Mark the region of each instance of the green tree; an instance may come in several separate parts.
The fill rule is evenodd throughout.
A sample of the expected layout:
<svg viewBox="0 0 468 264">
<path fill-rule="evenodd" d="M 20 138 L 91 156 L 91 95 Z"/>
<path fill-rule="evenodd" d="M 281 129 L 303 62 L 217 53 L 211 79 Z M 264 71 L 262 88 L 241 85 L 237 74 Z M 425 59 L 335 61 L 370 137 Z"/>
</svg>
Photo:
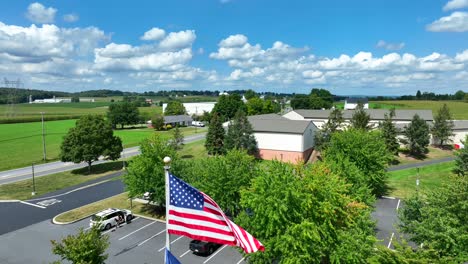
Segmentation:
<svg viewBox="0 0 468 264">
<path fill-rule="evenodd" d="M 233 150 L 227 152 L 225 156 L 219 155 L 205 159 L 196 159 L 188 160 L 184 167 L 187 169 L 182 172 L 182 177 L 215 200 L 222 209 L 234 215 L 240 211 L 240 191 L 249 186 L 252 179 L 256 177 L 258 169 L 255 163 L 255 158 L 249 155 L 245 151 Z"/>
<path fill-rule="evenodd" d="M 302 94 L 296 94 L 291 100 L 291 107 L 294 109 L 309 109 L 309 96 Z"/>
<path fill-rule="evenodd" d="M 429 131 L 429 127 L 425 121 L 416 114 L 409 125 L 405 127 L 404 134 L 407 139 L 407 145 L 410 153 L 415 156 L 421 156 L 427 153 L 427 146 L 429 145 L 430 139 Z"/>
<path fill-rule="evenodd" d="M 146 139 L 141 142 L 140 147 L 141 154 L 135 157 L 131 160 L 127 169 L 128 173 L 124 176 L 123 180 L 129 193 L 129 197 L 135 197 L 144 194 L 146 191 L 152 193 L 150 200 L 158 204 L 163 205 L 165 204 L 165 176 L 163 167 L 165 165 L 163 161 L 164 157 L 168 156 L 172 158 L 171 167 L 171 171 L 177 175 L 180 170 L 180 164 L 176 150 L 172 146 L 168 141 L 161 138 L 161 136 L 154 134 L 153 136 Z"/>
<path fill-rule="evenodd" d="M 168 116 L 169 115 L 182 115 L 186 114 L 186 110 L 184 106 L 181 102 L 176 100 L 171 100 L 167 105 L 164 112 L 164 115 Z"/>
<path fill-rule="evenodd" d="M 380 131 L 377 130 L 368 132 L 363 130 L 350 129 L 342 132 L 333 134 L 329 146 L 324 153 L 324 158 L 328 160 L 332 160 L 337 162 L 341 160 L 345 157 L 348 157 L 350 162 L 354 164 L 366 176 L 367 186 L 369 187 L 374 195 L 379 196 L 384 195 L 387 189 L 386 183 L 387 179 L 386 169 L 391 158 L 391 154 L 387 150 L 384 139 Z"/>
<path fill-rule="evenodd" d="M 359 102 L 354 112 L 350 121 L 352 127 L 356 129 L 368 130 L 372 128 L 373 127 L 369 124 L 370 120 L 370 116 L 364 109 L 364 105 L 360 102 Z"/>
<path fill-rule="evenodd" d="M 152 125 L 154 129 L 159 131 L 163 129 L 164 125 L 164 117 L 162 115 L 158 114 L 151 119 L 152 123 Z"/>
<path fill-rule="evenodd" d="M 202 121 L 208 123 L 211 121 L 211 113 L 206 111 L 203 111 L 203 113 L 200 119 L 200 121 Z"/>
<path fill-rule="evenodd" d="M 253 131 L 252 127 L 245 114 L 242 110 L 239 110 L 233 120 L 228 126 L 228 130 L 225 139 L 225 146 L 226 150 L 238 149 L 242 149 L 247 151 L 250 155 L 254 155 L 258 154 L 258 149 L 257 144 Z"/>
<path fill-rule="evenodd" d="M 80 101 L 80 100 L 79 96 L 75 95 L 71 97 L 71 102 L 74 103 L 79 103 Z"/>
<path fill-rule="evenodd" d="M 331 111 L 329 115 L 328 120 L 323 126 L 321 130 L 317 131 L 315 135 L 314 136 L 315 145 L 315 149 L 321 151 L 325 149 L 328 145 L 329 142 L 331 138 L 331 135 L 340 129 L 344 120 L 342 111 L 336 108 Z"/>
<path fill-rule="evenodd" d="M 184 140 L 184 137 L 178 125 L 176 125 L 174 130 L 173 131 L 171 143 L 174 149 L 176 150 L 180 150 Z"/>
<path fill-rule="evenodd" d="M 247 114 L 250 115 L 255 115 L 262 114 L 263 112 L 264 105 L 264 101 L 261 99 L 257 97 L 252 97 L 254 98 L 249 99 L 246 104 L 247 110 Z"/>
<path fill-rule="evenodd" d="M 88 171 L 91 172 L 91 164 L 99 159 L 100 156 L 104 156 L 105 159 L 114 160 L 118 159 L 123 148 L 121 139 L 118 137 L 113 135 L 113 131 L 111 125 L 103 119 L 103 117 L 95 115 L 82 116 L 76 123 L 76 126 L 70 129 L 65 136 L 61 145 L 60 159 L 64 162 L 70 162 L 79 163 L 84 161 L 88 163 Z"/>
<path fill-rule="evenodd" d="M 258 97 L 258 94 L 254 91 L 250 89 L 246 91 L 244 95 L 244 97 L 248 100 L 249 100 L 255 97 Z"/>
<path fill-rule="evenodd" d="M 69 235 L 60 242 L 51 239 L 53 253 L 61 257 L 61 260 L 66 260 L 72 263 L 81 264 L 104 264 L 109 255 L 104 253 L 109 246 L 109 239 L 108 235 L 102 235 L 99 227 L 96 225 L 87 231 L 82 228 L 81 227 L 77 235 Z"/>
<path fill-rule="evenodd" d="M 444 142 L 445 142 L 449 141 L 452 136 L 455 135 L 453 133 L 454 123 L 453 123 L 450 111 L 446 104 L 444 104 L 438 111 L 436 116 L 434 118 L 434 123 L 432 128 L 431 129 L 432 134 L 435 139 L 439 141 L 439 146 L 443 146 Z"/>
<path fill-rule="evenodd" d="M 410 239 L 419 245 L 422 244 L 424 249 L 433 249 L 437 251 L 437 255 L 441 257 L 449 257 L 453 260 L 440 263 L 460 263 L 468 259 L 468 232 L 467 217 L 468 195 L 468 178 L 464 177 L 451 177 L 440 187 L 426 193 L 410 198 L 400 212 L 401 228 L 404 233 L 410 235 Z"/>
<path fill-rule="evenodd" d="M 221 155 L 225 153 L 224 141 L 225 135 L 225 131 L 223 127 L 222 123 L 218 114 L 215 112 L 212 116 L 212 118 L 210 122 L 207 134 L 205 144 L 205 148 L 206 148 L 209 155 Z"/>
<path fill-rule="evenodd" d="M 218 101 L 215 105 L 212 111 L 212 113 L 218 113 L 220 119 L 223 121 L 229 120 L 233 118 L 238 110 L 241 110 L 245 112 L 247 111 L 246 106 L 242 101 L 240 96 L 237 94 L 233 94 L 229 95 L 224 95 L 220 96 Z"/>
<path fill-rule="evenodd" d="M 355 201 L 347 194 L 347 185 L 345 181 L 332 172 L 330 168 L 324 163 L 316 163 L 310 169 L 306 169 L 301 165 L 297 166 L 274 161 L 263 167 L 258 176 L 252 180 L 251 186 L 247 189 L 241 191 L 241 205 L 249 210 L 242 212 L 235 220 L 265 245 L 265 252 L 250 255 L 249 262 L 254 263 L 271 263 L 274 259 L 280 263 L 358 263 L 372 254 L 375 239 L 373 235 L 373 224 L 370 218 L 370 207 Z"/>
<path fill-rule="evenodd" d="M 455 160 L 455 166 L 454 173 L 459 174 L 457 175 L 463 176 L 468 175 L 468 134 L 465 138 L 465 139 L 466 140 L 461 142 L 466 146 L 464 148 L 460 149 L 455 152 L 456 157 Z"/>
<path fill-rule="evenodd" d="M 268 99 L 265 99 L 263 105 L 262 114 L 277 113 L 281 111 L 281 107 L 279 103 L 273 101 Z"/>
<path fill-rule="evenodd" d="M 121 125 L 121 128 L 124 128 L 124 125 L 128 125 L 137 124 L 139 121 L 139 112 L 138 107 L 134 104 L 130 102 L 121 102 L 117 103 L 112 103 L 109 107 L 107 114 L 107 116 L 111 123 L 114 128 L 118 125 Z"/>
<path fill-rule="evenodd" d="M 468 103 L 468 94 L 467 92 L 464 96 L 464 99 L 465 103 Z"/>
<path fill-rule="evenodd" d="M 465 92 L 461 90 L 458 90 L 454 95 L 454 99 L 457 100 L 463 100 L 465 96 Z"/>
<path fill-rule="evenodd" d="M 391 108 L 390 112 L 385 114 L 384 117 L 384 121 L 379 124 L 379 127 L 382 133 L 388 151 L 394 155 L 398 155 L 399 145 L 397 137 L 397 130 L 393 122 L 393 118 L 395 115 L 395 110 Z"/>
<path fill-rule="evenodd" d="M 421 92 L 419 89 L 416 94 L 416 99 L 419 100 L 421 99 Z"/>
<path fill-rule="evenodd" d="M 327 109 L 331 108 L 333 104 L 333 96 L 328 90 L 324 89 L 321 89 L 316 88 L 312 89 L 310 94 L 309 97 L 309 109 L 323 109 L 321 108 Z"/>
</svg>

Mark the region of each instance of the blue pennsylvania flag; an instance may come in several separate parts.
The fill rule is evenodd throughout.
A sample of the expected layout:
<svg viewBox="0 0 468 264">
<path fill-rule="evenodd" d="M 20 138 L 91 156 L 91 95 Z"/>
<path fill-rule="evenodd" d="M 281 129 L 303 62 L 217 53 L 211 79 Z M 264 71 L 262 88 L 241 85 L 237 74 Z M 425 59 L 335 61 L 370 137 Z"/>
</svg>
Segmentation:
<svg viewBox="0 0 468 264">
<path fill-rule="evenodd" d="M 165 255 L 166 260 L 166 264 L 181 264 L 177 259 L 176 257 L 172 255 L 170 251 L 166 248 Z"/>
</svg>

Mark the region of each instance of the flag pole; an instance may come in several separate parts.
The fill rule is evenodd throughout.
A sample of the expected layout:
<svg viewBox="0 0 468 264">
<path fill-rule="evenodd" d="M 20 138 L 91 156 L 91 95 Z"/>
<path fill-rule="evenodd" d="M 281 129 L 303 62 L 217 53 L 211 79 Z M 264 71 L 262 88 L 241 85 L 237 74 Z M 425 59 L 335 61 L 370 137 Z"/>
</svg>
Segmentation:
<svg viewBox="0 0 468 264">
<path fill-rule="evenodd" d="M 166 211 L 166 250 L 170 252 L 170 235 L 168 231 L 168 225 L 169 205 L 169 201 L 170 197 L 169 192 L 169 174 L 171 158 L 167 156 L 163 160 L 165 164 L 164 168 L 165 172 L 165 191 Z M 167 257 L 165 257 L 165 264 L 167 261 Z M 167 254 L 167 253 L 168 252 L 164 253 Z"/>
</svg>

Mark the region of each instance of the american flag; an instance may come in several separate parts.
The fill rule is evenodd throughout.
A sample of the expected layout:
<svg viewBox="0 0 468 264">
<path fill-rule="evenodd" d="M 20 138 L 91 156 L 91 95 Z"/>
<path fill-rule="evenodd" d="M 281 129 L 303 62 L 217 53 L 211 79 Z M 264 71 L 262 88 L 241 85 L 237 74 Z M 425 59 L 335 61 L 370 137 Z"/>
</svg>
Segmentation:
<svg viewBox="0 0 468 264">
<path fill-rule="evenodd" d="M 168 232 L 171 234 L 186 236 L 193 239 L 241 247 L 247 253 L 251 253 L 264 250 L 264 246 L 256 239 L 242 228 L 227 218 L 216 202 L 207 195 L 174 176 L 170 174 L 169 177 L 170 198 L 168 220 Z"/>
</svg>

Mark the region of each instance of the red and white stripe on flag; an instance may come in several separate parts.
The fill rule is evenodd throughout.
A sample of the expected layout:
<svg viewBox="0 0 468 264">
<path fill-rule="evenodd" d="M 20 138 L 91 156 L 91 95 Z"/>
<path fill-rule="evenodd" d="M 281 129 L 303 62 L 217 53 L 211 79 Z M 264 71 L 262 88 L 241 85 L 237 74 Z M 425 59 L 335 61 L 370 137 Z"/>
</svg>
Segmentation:
<svg viewBox="0 0 468 264">
<path fill-rule="evenodd" d="M 227 217 L 214 200 L 205 194 L 172 175 L 170 175 L 170 200 L 168 220 L 168 230 L 170 234 L 181 235 L 194 239 L 240 247 L 247 253 L 251 253 L 264 250 L 264 246 L 249 233 L 229 219 Z"/>
</svg>

